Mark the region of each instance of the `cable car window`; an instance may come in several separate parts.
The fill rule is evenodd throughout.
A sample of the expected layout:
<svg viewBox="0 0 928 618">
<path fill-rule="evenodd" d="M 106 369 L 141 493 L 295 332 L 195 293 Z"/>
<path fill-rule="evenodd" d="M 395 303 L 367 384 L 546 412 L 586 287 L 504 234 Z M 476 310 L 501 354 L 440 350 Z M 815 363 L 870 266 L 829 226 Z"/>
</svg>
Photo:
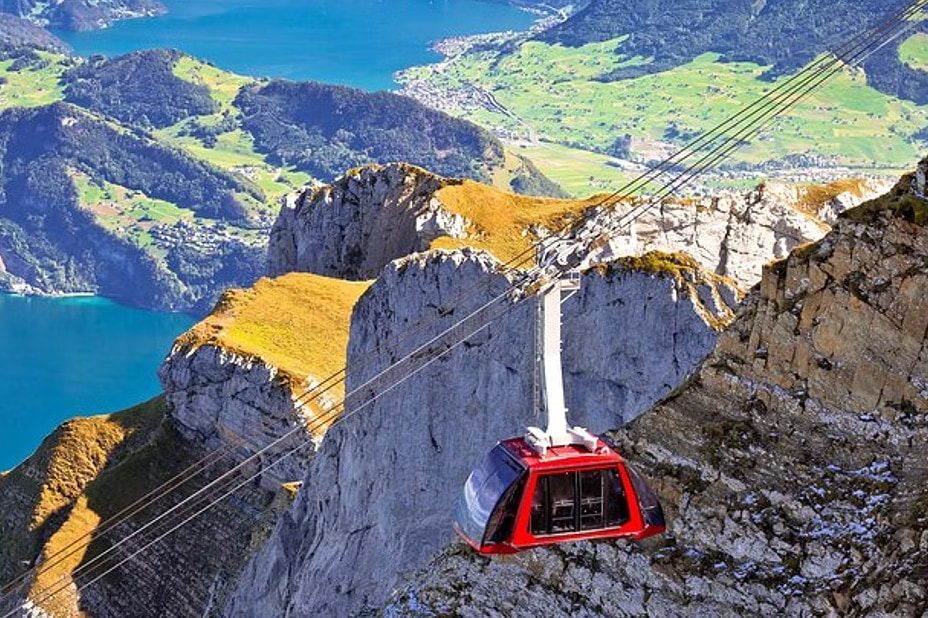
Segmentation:
<svg viewBox="0 0 928 618">
<path fill-rule="evenodd" d="M 510 456 L 504 447 L 497 445 L 471 474 L 468 478 L 455 513 L 455 520 L 463 534 L 477 544 L 483 537 L 491 515 L 496 505 L 500 503 L 507 489 L 516 484 L 517 479 L 524 473 L 524 468 Z"/>
<path fill-rule="evenodd" d="M 537 480 L 531 508 L 530 529 L 533 535 L 542 535 L 549 534 L 548 516 L 549 510 L 547 499 L 547 485 L 548 478 L 545 476 L 540 476 Z"/>
<path fill-rule="evenodd" d="M 523 492 L 524 477 L 519 479 L 508 488 L 494 510 L 487 525 L 485 543 L 500 543 L 510 539 L 520 498 Z"/>
<path fill-rule="evenodd" d="M 533 497 L 530 525 L 531 533 L 538 536 L 617 527 L 627 522 L 629 518 L 628 502 L 620 474 L 616 468 L 542 475 L 538 479 Z"/>
<path fill-rule="evenodd" d="M 576 499 L 575 483 L 576 473 L 571 472 L 548 475 L 548 495 L 550 503 L 550 533 L 554 534 L 559 533 L 576 531 L 575 519 Z"/>
<path fill-rule="evenodd" d="M 646 524 L 652 526 L 665 526 L 665 519 L 661 505 L 656 496 L 638 472 L 631 465 L 626 465 L 635 492 L 638 498 L 639 507 Z"/>
<path fill-rule="evenodd" d="M 629 506 L 622 479 L 617 469 L 613 468 L 602 471 L 602 477 L 604 492 L 606 499 L 605 527 L 612 527 L 619 526 L 625 523 L 629 520 Z"/>
<path fill-rule="evenodd" d="M 579 473 L 580 481 L 580 526 L 581 530 L 599 529 L 604 527 L 605 499 L 606 492 L 604 486 L 605 475 L 599 470 L 585 471 Z"/>
</svg>

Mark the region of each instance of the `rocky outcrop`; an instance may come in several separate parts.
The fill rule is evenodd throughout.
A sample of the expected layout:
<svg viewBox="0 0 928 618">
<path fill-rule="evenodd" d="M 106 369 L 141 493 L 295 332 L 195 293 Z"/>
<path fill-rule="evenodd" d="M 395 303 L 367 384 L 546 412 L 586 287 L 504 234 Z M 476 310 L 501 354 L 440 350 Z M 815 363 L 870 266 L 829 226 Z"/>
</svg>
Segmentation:
<svg viewBox="0 0 928 618">
<path fill-rule="evenodd" d="M 233 463 L 248 462 L 250 468 L 265 468 L 286 447 L 306 441 L 314 446 L 338 412 L 343 389 L 339 382 L 327 382 L 325 392 L 317 393 L 315 387 L 344 365 L 351 310 L 368 285 L 338 281 L 296 272 L 279 278 L 259 280 L 251 290 L 228 290 L 209 317 L 181 336 L 158 372 L 170 411 L 182 436 L 211 451 L 226 451 Z M 281 483 L 301 480 L 315 448 L 305 448 L 268 468 L 261 478 L 265 486 L 275 490 Z"/>
<path fill-rule="evenodd" d="M 495 260 L 480 252 L 441 253 L 408 257 L 389 266 L 360 302 L 353 315 L 349 354 L 349 408 L 343 420 L 327 434 L 295 503 L 243 577 L 229 616 L 274 616 L 348 615 L 366 605 L 379 605 L 402 572 L 424 565 L 430 555 L 451 541 L 450 519 L 457 494 L 473 463 L 500 437 L 521 433 L 525 425 L 539 422 L 532 413 L 533 337 L 533 302 L 507 304 L 492 324 L 432 362 L 416 365 L 416 373 L 394 387 L 382 388 L 376 377 L 388 365 L 404 362 L 422 343 L 438 336 L 446 328 L 500 295 L 510 284 Z M 718 329 L 730 320 L 738 295 L 729 285 L 701 271 L 693 262 L 668 256 L 650 256 L 651 262 L 621 263 L 586 273 L 581 291 L 564 303 L 565 373 L 571 421 L 598 431 L 619 425 L 665 395 L 687 375 L 714 345 Z"/>
<path fill-rule="evenodd" d="M 745 290 L 759 281 L 762 266 L 771 259 L 785 257 L 794 247 L 823 237 L 837 213 L 888 190 L 890 184 L 879 181 L 849 181 L 816 188 L 770 182 L 746 193 L 725 193 L 712 198 L 666 200 L 658 207 L 649 209 L 628 228 L 619 224 L 636 202 L 598 209 L 596 197 L 588 200 L 540 200 L 511 195 L 485 187 L 476 192 L 467 181 L 451 181 L 406 164 L 358 168 L 332 184 L 307 190 L 283 208 L 272 230 L 267 269 L 273 274 L 302 271 L 352 279 L 373 278 L 390 260 L 432 247 L 437 239 L 457 239 L 461 244 L 486 243 L 500 226 L 500 219 L 511 218 L 505 233 L 527 239 L 542 237 L 557 227 L 557 222 L 539 223 L 546 211 L 589 212 L 590 219 L 577 236 L 593 240 L 608 232 L 610 240 L 584 259 L 587 266 L 650 251 L 687 252 L 712 272 L 735 279 Z M 490 246 L 485 246 L 504 261 L 510 257 Z M 580 242 L 577 250 L 586 253 L 587 242 Z M 522 219 L 512 213 L 522 210 L 527 214 Z"/>
<path fill-rule="evenodd" d="M 928 559 L 928 491 L 924 483 L 928 448 L 928 211 L 923 187 L 909 176 L 887 196 L 845 213 L 825 239 L 770 266 L 717 346 L 687 386 L 616 434 L 623 452 L 646 472 L 661 496 L 670 524 L 668 535 L 639 545 L 605 542 L 529 552 L 507 561 L 481 559 L 458 545 L 451 546 L 394 598 L 389 615 L 418 616 L 434 611 L 458 615 L 513 615 L 566 614 L 592 616 L 696 615 L 922 615 L 928 608 L 924 565 Z"/>
<path fill-rule="evenodd" d="M 862 180 L 817 187 L 806 187 L 783 183 L 765 183 L 746 193 L 723 193 L 715 197 L 690 200 L 667 200 L 646 212 L 629 226 L 617 227 L 629 208 L 603 210 L 595 215 L 581 235 L 596 238 L 608 229 L 610 236 L 608 243 L 587 258 L 588 262 L 595 263 L 625 255 L 634 255 L 653 250 L 686 252 L 715 273 L 733 278 L 747 290 L 759 280 L 762 267 L 772 259 L 783 259 L 795 247 L 821 238 L 839 213 L 887 191 L 893 184 L 887 181 Z"/>
<path fill-rule="evenodd" d="M 267 466 L 278 452 L 263 453 L 265 448 L 289 434 L 297 433 L 296 439 L 314 439 L 308 427 L 315 415 L 299 399 L 301 391 L 294 392 L 289 381 L 278 379 L 278 369 L 254 357 L 245 357 L 217 346 L 207 345 L 192 349 L 176 348 L 159 370 L 159 375 L 173 419 L 182 435 L 212 451 L 229 450 L 234 463 L 250 460 L 257 466 Z M 302 479 L 313 451 L 307 449 L 270 468 L 261 478 L 268 487 Z"/>
<path fill-rule="evenodd" d="M 351 171 L 331 185 L 320 186 L 307 190 L 285 203 L 272 229 L 268 253 L 268 271 L 271 276 L 298 271 L 355 280 L 374 279 L 389 261 L 428 248 L 432 240 L 441 236 L 465 237 L 464 219 L 443 209 L 433 193 L 453 182 L 407 164 L 390 164 L 385 166 L 369 166 Z"/>
</svg>

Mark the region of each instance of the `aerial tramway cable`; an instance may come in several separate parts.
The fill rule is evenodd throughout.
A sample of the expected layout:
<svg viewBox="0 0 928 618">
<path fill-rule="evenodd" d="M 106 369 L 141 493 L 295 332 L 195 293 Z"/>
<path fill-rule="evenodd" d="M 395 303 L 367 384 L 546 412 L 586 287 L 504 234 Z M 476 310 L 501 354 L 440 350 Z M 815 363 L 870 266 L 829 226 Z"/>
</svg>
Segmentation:
<svg viewBox="0 0 928 618">
<path fill-rule="evenodd" d="M 884 44 L 885 44 L 885 43 L 884 42 Z M 723 156 L 724 156 L 724 155 L 723 154 Z"/>
<path fill-rule="evenodd" d="M 347 394 L 341 401 L 316 419 L 311 427 L 298 426 L 285 433 L 245 460 L 130 535 L 118 541 L 107 550 L 39 592 L 34 602 L 42 603 L 60 592 L 99 559 L 175 512 L 184 519 L 149 541 L 128 558 L 99 574 L 78 588 L 83 589 L 221 501 L 306 445 L 305 432 L 333 426 L 342 420 L 357 413 L 413 375 L 451 351 L 455 347 L 492 323 L 527 297 L 513 298 L 513 291 L 524 290 L 533 281 L 545 275 L 543 265 L 537 265 L 522 275 L 505 291 Z M 660 188 L 654 197 L 638 205 L 619 219 L 618 229 L 629 225 L 676 190 L 728 155 L 777 116 L 796 105 L 842 68 L 861 61 L 917 24 L 912 19 L 928 5 L 928 0 L 909 3 L 887 20 L 850 40 L 830 55 L 822 55 L 808 67 L 698 138 L 648 172 L 641 175 L 588 209 L 586 215 L 565 225 L 539 244 L 543 245 L 566 232 L 572 235 L 593 217 L 591 211 L 622 196 L 627 192 L 643 188 L 704 149 L 709 151 Z M 105 522 L 104 526 L 56 553 L 52 558 L 71 548 L 71 555 L 86 545 L 76 548 L 72 546 L 94 534 L 105 533 L 139 512 L 127 510 L 145 501 L 144 509 L 186 483 L 197 474 L 182 478 L 186 471 L 166 482 Z M 287 451 L 230 490 L 222 486 L 223 481 L 294 436 L 302 438 L 302 444 Z M 462 337 L 437 352 L 428 349 L 465 322 L 484 317 L 483 313 L 506 299 L 514 300 L 495 315 L 474 326 L 471 334 L 453 333 Z M 345 380 L 347 366 L 296 400 L 301 404 L 312 402 Z M 347 400 L 358 395 L 392 373 L 401 374 L 350 412 L 340 415 Z M 427 361 L 404 374 L 394 368 L 425 352 L 432 352 Z M 513 269 L 534 259 L 533 250 L 525 250 L 505 265 Z M 57 564 L 48 562 L 30 571 L 37 574 Z M 6 600 L 16 581 L 6 586 L 2 600 Z M 187 469 L 192 470 L 212 456 L 208 455 Z M 224 493 L 217 498 L 209 496 L 213 490 Z M 21 608 L 17 607 L 2 618 L 10 617 Z M 194 500 L 201 498 L 208 501 L 204 506 Z M 739 127 L 733 136 L 724 132 Z M 713 145 L 713 140 L 723 139 L 721 144 Z M 419 324 L 419 330 L 429 325 Z"/>
</svg>

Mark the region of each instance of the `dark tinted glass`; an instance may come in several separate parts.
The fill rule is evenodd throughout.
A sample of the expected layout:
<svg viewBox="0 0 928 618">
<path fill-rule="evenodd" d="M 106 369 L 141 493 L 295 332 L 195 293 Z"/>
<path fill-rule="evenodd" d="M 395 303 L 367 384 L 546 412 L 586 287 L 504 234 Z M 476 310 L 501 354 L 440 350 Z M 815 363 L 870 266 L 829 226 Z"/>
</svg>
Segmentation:
<svg viewBox="0 0 928 618">
<path fill-rule="evenodd" d="M 665 526 L 665 519 L 662 508 L 656 496 L 638 472 L 626 463 L 626 468 L 631 479 L 633 487 L 638 499 L 639 508 L 641 509 L 642 517 L 647 525 L 656 526 Z"/>
<path fill-rule="evenodd" d="M 603 471 L 604 490 L 606 497 L 605 527 L 613 527 L 620 526 L 629 520 L 629 509 L 627 497 L 624 488 L 621 477 L 617 469 L 613 468 Z"/>
<path fill-rule="evenodd" d="M 575 483 L 576 473 L 568 472 L 548 475 L 548 487 L 550 503 L 550 533 L 572 532 L 576 529 L 575 514 L 576 516 Z"/>
<path fill-rule="evenodd" d="M 523 473 L 524 469 L 506 450 L 502 445 L 497 445 L 471 474 L 468 478 L 455 512 L 455 521 L 460 531 L 475 544 L 481 544 L 492 512 L 505 493 Z"/>
<path fill-rule="evenodd" d="M 599 529 L 604 527 L 604 471 L 596 470 L 594 471 L 584 471 L 579 473 L 580 481 L 580 526 L 581 530 Z"/>
</svg>

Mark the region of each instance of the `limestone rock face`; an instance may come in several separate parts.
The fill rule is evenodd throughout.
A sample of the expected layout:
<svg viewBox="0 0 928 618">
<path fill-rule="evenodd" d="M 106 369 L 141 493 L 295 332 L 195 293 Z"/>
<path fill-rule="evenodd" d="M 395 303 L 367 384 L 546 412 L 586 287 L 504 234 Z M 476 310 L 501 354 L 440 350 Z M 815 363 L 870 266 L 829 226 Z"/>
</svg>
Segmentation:
<svg viewBox="0 0 928 618">
<path fill-rule="evenodd" d="M 888 190 L 892 183 L 874 180 L 856 182 L 853 190 L 842 191 L 826 199 L 811 195 L 803 187 L 782 183 L 768 183 L 746 193 L 725 192 L 715 197 L 692 200 L 668 200 L 646 212 L 629 226 L 616 230 L 616 224 L 628 211 L 628 207 L 604 210 L 593 218 L 581 236 L 597 237 L 610 229 L 611 239 L 586 259 L 590 265 L 625 255 L 637 255 L 653 250 L 686 252 L 712 272 L 732 278 L 747 290 L 759 280 L 763 265 L 771 260 L 784 258 L 796 246 L 820 239 L 830 229 L 829 224 L 840 213 Z"/>
<path fill-rule="evenodd" d="M 615 435 L 625 456 L 643 471 L 658 492 L 668 517 L 669 534 L 640 544 L 587 543 L 529 552 L 507 561 L 482 559 L 453 543 L 392 599 L 389 615 L 420 616 L 432 611 L 458 615 L 566 615 L 603 616 L 687 615 L 739 616 L 746 615 L 923 615 L 928 607 L 924 566 L 928 560 L 928 488 L 924 482 L 928 459 L 928 204 L 916 196 L 924 190 L 908 177 L 890 195 L 844 214 L 826 238 L 765 269 L 763 277 L 698 373 L 679 393 L 638 418 Z"/>
<path fill-rule="evenodd" d="M 402 573 L 423 566 L 430 556 L 452 540 L 450 521 L 462 485 L 472 467 L 498 439 L 521 433 L 528 424 L 545 424 L 533 414 L 532 400 L 534 300 L 501 303 L 493 323 L 433 362 L 415 365 L 415 374 L 388 391 L 378 376 L 387 365 L 403 361 L 426 341 L 430 350 L 441 349 L 441 332 L 473 310 L 492 305 L 509 284 L 489 255 L 467 251 L 413 256 L 390 265 L 355 307 L 349 347 L 349 407 L 343 420 L 328 432 L 295 503 L 241 580 L 228 616 L 300 616 L 343 615 L 382 603 Z M 668 258 L 668 269 L 649 272 L 625 263 L 586 272 L 581 291 L 564 303 L 564 365 L 570 421 L 598 431 L 622 424 L 677 386 L 715 344 L 718 329 L 732 318 L 737 292 L 687 261 L 677 263 Z"/>
<path fill-rule="evenodd" d="M 181 435 L 212 451 L 229 448 L 235 461 L 240 462 L 253 457 L 265 447 L 287 433 L 294 433 L 294 439 L 312 439 L 306 426 L 309 412 L 300 404 L 287 381 L 277 379 L 277 368 L 256 359 L 246 358 L 213 345 L 205 345 L 192 349 L 176 347 L 160 368 L 158 373 L 172 416 Z M 269 469 L 261 478 L 268 487 L 279 487 L 280 483 L 302 479 L 313 449 L 307 449 L 298 456 L 292 456 Z M 268 464 L 268 457 L 254 458 L 255 465 Z"/>
<path fill-rule="evenodd" d="M 271 276 L 297 271 L 355 280 L 375 278 L 386 263 L 402 256 L 427 249 L 431 241 L 440 236 L 464 237 L 464 220 L 443 210 L 433 194 L 443 186 L 453 182 L 407 164 L 390 164 L 385 166 L 368 166 L 350 172 L 333 184 L 309 189 L 284 205 L 272 229 L 268 255 L 268 271 Z"/>
<path fill-rule="evenodd" d="M 785 257 L 793 247 L 822 238 L 837 214 L 891 188 L 888 181 L 864 180 L 849 182 L 847 189 L 826 187 L 816 190 L 784 183 L 768 183 L 746 193 L 727 192 L 712 198 L 665 200 L 660 207 L 648 210 L 629 228 L 615 228 L 632 206 L 628 204 L 599 209 L 580 233 L 576 250 L 585 252 L 588 242 L 608 232 L 613 238 L 583 260 L 587 267 L 619 257 L 657 251 L 688 253 L 711 272 L 733 278 L 745 290 L 759 281 L 762 266 L 772 259 Z M 269 274 L 302 271 L 349 279 L 373 279 L 390 260 L 427 249 L 436 237 L 480 238 L 483 230 L 442 203 L 439 190 L 460 181 L 445 179 L 404 163 L 359 168 L 332 184 L 309 189 L 285 204 L 273 228 L 268 253 Z"/>
</svg>

